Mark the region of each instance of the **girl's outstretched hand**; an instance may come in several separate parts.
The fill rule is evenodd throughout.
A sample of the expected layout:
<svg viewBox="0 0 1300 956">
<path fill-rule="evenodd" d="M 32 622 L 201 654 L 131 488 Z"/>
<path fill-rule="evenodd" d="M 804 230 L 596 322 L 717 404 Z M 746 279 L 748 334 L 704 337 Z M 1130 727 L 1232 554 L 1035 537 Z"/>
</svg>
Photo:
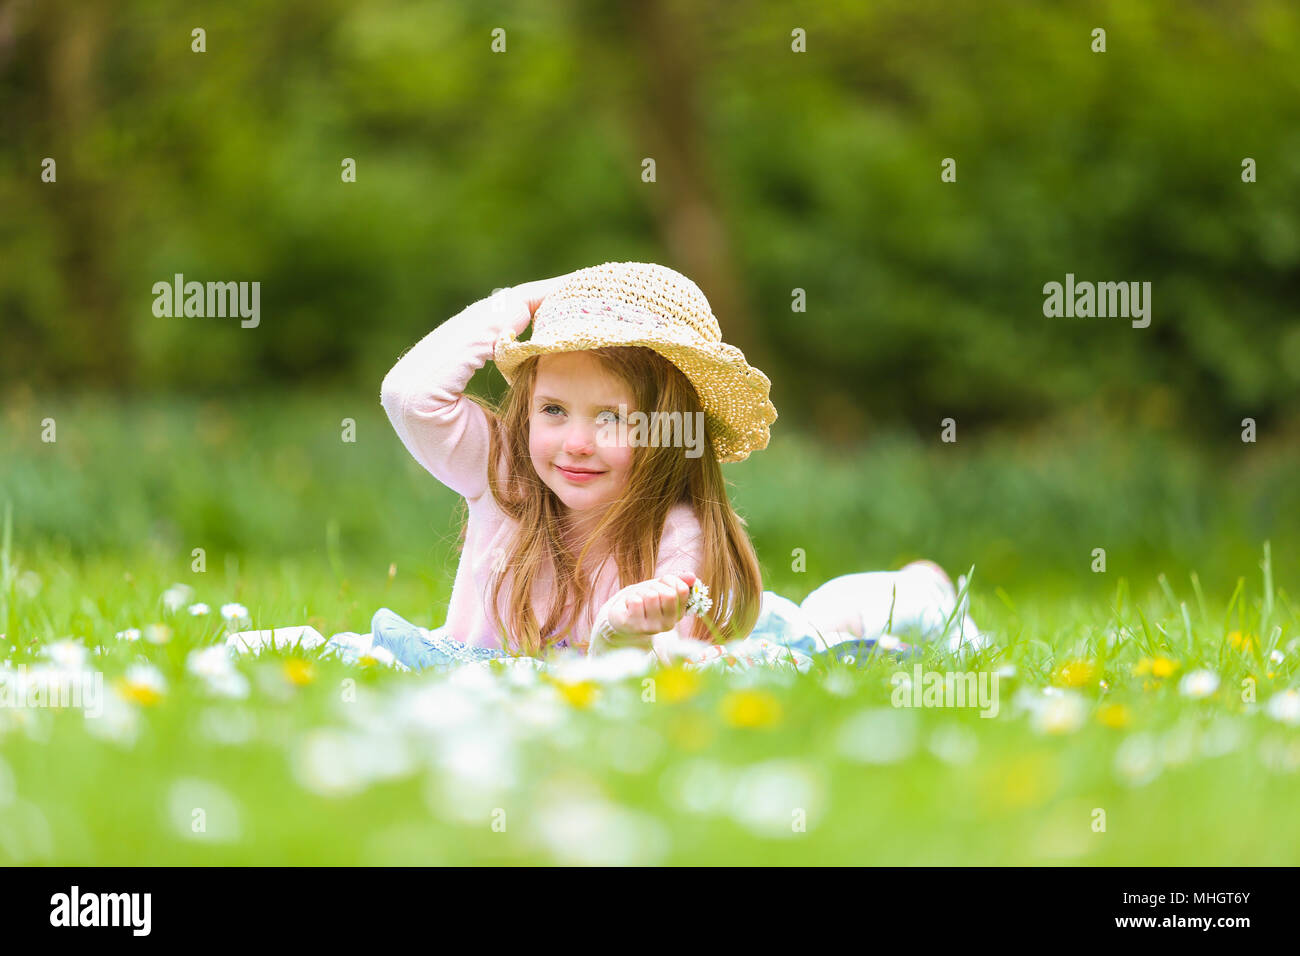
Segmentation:
<svg viewBox="0 0 1300 956">
<path fill-rule="evenodd" d="M 672 574 L 631 585 L 619 591 L 606 613 L 610 628 L 594 636 L 589 654 L 625 647 L 651 649 L 651 638 L 656 634 L 674 629 L 685 614 L 690 590 L 696 579 L 694 574 L 684 573 L 678 575 Z"/>
</svg>

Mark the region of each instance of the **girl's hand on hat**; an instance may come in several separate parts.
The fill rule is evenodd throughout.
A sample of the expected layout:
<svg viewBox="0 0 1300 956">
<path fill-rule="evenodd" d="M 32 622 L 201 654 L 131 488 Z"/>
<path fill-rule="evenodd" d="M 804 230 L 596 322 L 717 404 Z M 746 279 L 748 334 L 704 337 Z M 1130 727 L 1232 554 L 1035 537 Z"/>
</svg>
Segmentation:
<svg viewBox="0 0 1300 956">
<path fill-rule="evenodd" d="M 518 298 L 522 298 L 527 306 L 530 320 L 545 297 L 557 288 L 563 279 L 567 278 L 568 274 L 551 278 L 532 281 L 513 287 L 511 292 Z"/>
<path fill-rule="evenodd" d="M 497 343 L 498 347 L 504 343 L 512 341 L 524 333 L 533 320 L 533 316 L 543 300 L 558 287 L 564 275 L 548 279 L 536 280 L 499 290 L 497 294 L 488 298 L 497 300 L 497 307 L 503 310 L 504 327 Z"/>
<path fill-rule="evenodd" d="M 624 647 L 651 648 L 651 639 L 655 634 L 672 630 L 685 615 L 691 587 L 695 580 L 695 574 L 685 573 L 679 575 L 673 574 L 635 584 L 621 590 L 609 608 L 607 617 L 610 628 L 602 637 L 607 649 Z M 593 644 L 592 652 L 599 652 Z"/>
</svg>

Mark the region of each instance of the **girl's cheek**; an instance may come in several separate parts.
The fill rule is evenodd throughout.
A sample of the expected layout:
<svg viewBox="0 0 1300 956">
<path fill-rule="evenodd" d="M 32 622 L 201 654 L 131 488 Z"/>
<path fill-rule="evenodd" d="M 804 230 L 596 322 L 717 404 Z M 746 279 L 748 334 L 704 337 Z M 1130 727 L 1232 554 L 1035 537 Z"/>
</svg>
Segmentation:
<svg viewBox="0 0 1300 956">
<path fill-rule="evenodd" d="M 547 426 L 551 424 L 544 416 L 536 415 L 530 420 L 529 429 L 530 448 L 544 449 L 553 443 L 550 436 L 554 430 Z"/>
<path fill-rule="evenodd" d="M 620 455 L 618 468 L 619 472 L 619 476 L 618 481 L 620 488 L 626 487 L 629 477 L 632 461 L 631 449 L 622 449 L 623 454 Z"/>
</svg>

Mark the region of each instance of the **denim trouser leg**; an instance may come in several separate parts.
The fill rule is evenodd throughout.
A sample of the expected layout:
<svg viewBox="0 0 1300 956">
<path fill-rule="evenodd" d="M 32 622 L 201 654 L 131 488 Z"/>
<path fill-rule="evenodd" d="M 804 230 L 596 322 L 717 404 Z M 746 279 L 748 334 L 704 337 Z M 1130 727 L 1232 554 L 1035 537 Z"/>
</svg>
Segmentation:
<svg viewBox="0 0 1300 956">
<path fill-rule="evenodd" d="M 387 649 L 398 661 L 415 670 L 490 659 L 504 656 L 500 650 L 468 646 L 450 636 L 443 627 L 428 632 L 387 608 L 380 608 L 372 618 L 372 632 L 374 645 Z"/>
</svg>

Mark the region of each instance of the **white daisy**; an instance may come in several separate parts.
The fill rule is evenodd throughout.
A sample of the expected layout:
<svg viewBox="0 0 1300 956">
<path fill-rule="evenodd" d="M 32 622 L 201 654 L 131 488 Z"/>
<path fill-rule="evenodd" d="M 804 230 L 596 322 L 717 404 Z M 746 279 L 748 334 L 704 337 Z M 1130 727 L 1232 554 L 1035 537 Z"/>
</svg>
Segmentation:
<svg viewBox="0 0 1300 956">
<path fill-rule="evenodd" d="M 234 665 L 229 648 L 224 645 L 214 645 L 209 647 L 193 651 L 187 657 L 186 667 L 188 671 L 201 679 L 209 689 L 218 695 L 241 699 L 247 697 L 249 692 L 249 681 Z"/>
<path fill-rule="evenodd" d="M 220 612 L 223 618 L 228 622 L 237 622 L 250 620 L 249 614 L 247 608 L 241 604 L 237 603 L 229 603 L 222 606 Z"/>
<path fill-rule="evenodd" d="M 156 703 L 165 693 L 167 689 L 166 682 L 161 672 L 150 663 L 136 663 L 128 667 L 121 686 L 124 696 L 133 701 L 146 705 Z"/>
<path fill-rule="evenodd" d="M 614 650 L 592 657 L 587 656 L 573 650 L 556 652 L 551 659 L 552 672 L 557 680 L 566 683 L 577 683 L 590 680 L 598 683 L 617 682 L 632 677 L 641 677 L 656 663 L 654 654 L 636 648 L 628 647 Z"/>
<path fill-rule="evenodd" d="M 1041 704 L 1032 716 L 1032 723 L 1039 732 L 1056 735 L 1070 733 L 1076 730 L 1082 725 L 1085 715 L 1085 707 L 1082 699 L 1078 694 L 1071 692 L 1063 692 L 1058 690 L 1056 694 L 1050 695 L 1047 701 Z"/>
<path fill-rule="evenodd" d="M 141 637 L 141 631 L 136 628 L 128 628 L 115 634 L 116 639 L 132 642 L 138 641 Z"/>
<path fill-rule="evenodd" d="M 675 810 L 697 815 L 721 814 L 727 812 L 734 779 L 731 769 L 713 760 L 706 758 L 692 758 L 668 768 L 659 778 L 659 788 L 666 800 Z"/>
<path fill-rule="evenodd" d="M 54 666 L 62 670 L 77 671 L 81 670 L 85 665 L 88 655 L 86 648 L 80 642 L 69 639 L 64 639 L 46 645 L 43 649 L 44 656 L 48 657 Z"/>
<path fill-rule="evenodd" d="M 193 598 L 193 588 L 181 583 L 176 583 L 165 591 L 162 598 L 165 607 L 171 612 L 175 613 Z"/>
<path fill-rule="evenodd" d="M 1212 671 L 1201 669 L 1187 673 L 1182 679 L 1179 686 L 1179 690 L 1182 695 L 1196 699 L 1208 697 L 1215 692 L 1219 685 L 1219 677 Z"/>
<path fill-rule="evenodd" d="M 697 577 L 691 586 L 685 613 L 701 615 L 706 614 L 712 608 L 713 603 L 709 595 L 709 588 Z"/>
<path fill-rule="evenodd" d="M 670 851 L 670 840 L 666 828 L 655 819 L 639 811 L 629 810 L 600 798 L 582 800 L 565 800 L 544 804 L 535 811 L 533 827 L 555 858 L 563 864 L 606 866 L 655 865 Z"/>
<path fill-rule="evenodd" d="M 145 639 L 151 643 L 161 645 L 170 641 L 172 634 L 171 628 L 163 624 L 153 624 L 145 629 Z"/>
<path fill-rule="evenodd" d="M 1150 782 L 1160 775 L 1163 766 L 1156 744 L 1156 739 L 1149 734 L 1137 733 L 1126 738 L 1116 750 L 1114 761 L 1115 772 L 1122 782 L 1134 786 L 1142 786 Z"/>
<path fill-rule="evenodd" d="M 205 603 L 200 602 L 189 606 L 188 611 L 192 616 L 200 616 L 207 615 L 210 611 L 209 606 Z"/>
<path fill-rule="evenodd" d="M 729 809 L 732 817 L 757 836 L 770 839 L 795 838 L 818 824 L 828 791 L 824 770 L 796 759 L 776 758 L 736 771 Z"/>
<path fill-rule="evenodd" d="M 1300 692 L 1293 688 L 1276 694 L 1271 698 L 1266 706 L 1266 713 L 1273 719 L 1293 726 L 1300 724 Z"/>
</svg>

